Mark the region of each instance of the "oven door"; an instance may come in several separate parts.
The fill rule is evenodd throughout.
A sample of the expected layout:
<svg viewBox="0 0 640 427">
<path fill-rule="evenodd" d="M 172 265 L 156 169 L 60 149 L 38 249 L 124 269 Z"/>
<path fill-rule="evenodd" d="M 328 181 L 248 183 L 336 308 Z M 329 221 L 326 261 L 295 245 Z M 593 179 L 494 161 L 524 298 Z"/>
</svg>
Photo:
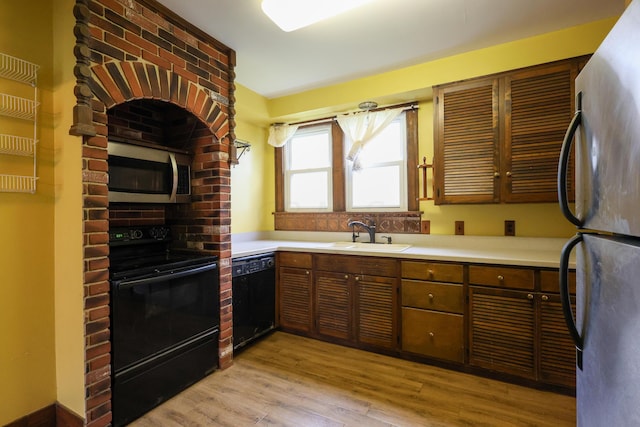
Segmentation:
<svg viewBox="0 0 640 427">
<path fill-rule="evenodd" d="M 207 335 L 219 328 L 219 283 L 217 262 L 202 266 L 185 268 L 149 276 L 112 281 L 112 344 L 113 368 L 116 373 L 130 367 L 144 362 L 155 357 L 168 350 Z"/>
</svg>

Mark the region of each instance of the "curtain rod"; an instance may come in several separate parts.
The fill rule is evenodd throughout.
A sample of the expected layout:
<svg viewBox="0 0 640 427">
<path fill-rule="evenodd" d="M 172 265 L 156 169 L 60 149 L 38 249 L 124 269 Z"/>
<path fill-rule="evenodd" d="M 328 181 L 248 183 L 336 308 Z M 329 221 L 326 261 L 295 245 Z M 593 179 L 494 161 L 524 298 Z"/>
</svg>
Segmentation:
<svg viewBox="0 0 640 427">
<path fill-rule="evenodd" d="M 294 125 L 305 126 L 318 124 L 331 122 L 337 119 L 337 115 L 334 116 L 306 121 L 296 122 L 290 123 L 290 125 Z M 367 111 L 380 111 L 388 109 L 403 107 L 403 111 L 409 110 L 418 109 L 418 105 L 417 102 L 412 102 L 410 103 L 393 105 L 382 107 L 372 109 Z M 345 112 L 340 114 L 346 114 Z"/>
</svg>

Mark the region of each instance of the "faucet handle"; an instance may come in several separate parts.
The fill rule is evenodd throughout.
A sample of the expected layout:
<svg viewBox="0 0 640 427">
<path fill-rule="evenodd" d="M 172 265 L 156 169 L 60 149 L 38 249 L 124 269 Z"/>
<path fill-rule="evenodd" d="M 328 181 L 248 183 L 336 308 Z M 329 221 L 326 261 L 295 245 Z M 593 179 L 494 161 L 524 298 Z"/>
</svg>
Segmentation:
<svg viewBox="0 0 640 427">
<path fill-rule="evenodd" d="M 380 236 L 381 238 L 386 239 L 387 239 L 387 244 L 391 244 L 392 242 L 392 237 L 390 236 Z"/>
</svg>

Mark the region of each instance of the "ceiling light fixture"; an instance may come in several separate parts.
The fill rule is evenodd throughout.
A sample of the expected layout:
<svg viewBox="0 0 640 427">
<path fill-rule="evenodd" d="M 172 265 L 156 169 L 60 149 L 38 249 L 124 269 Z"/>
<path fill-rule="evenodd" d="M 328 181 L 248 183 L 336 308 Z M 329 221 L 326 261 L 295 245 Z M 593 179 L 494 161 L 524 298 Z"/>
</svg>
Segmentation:
<svg viewBox="0 0 640 427">
<path fill-rule="evenodd" d="M 262 0 L 262 9 L 265 14 L 285 32 L 290 32 L 340 14 L 348 11 L 373 0 Z"/>
</svg>

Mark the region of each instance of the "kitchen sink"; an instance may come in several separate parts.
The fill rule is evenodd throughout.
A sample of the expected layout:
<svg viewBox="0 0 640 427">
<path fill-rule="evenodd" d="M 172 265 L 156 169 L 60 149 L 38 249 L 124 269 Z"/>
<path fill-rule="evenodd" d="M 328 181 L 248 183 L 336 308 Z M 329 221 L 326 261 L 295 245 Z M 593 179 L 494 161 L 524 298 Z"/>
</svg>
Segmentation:
<svg viewBox="0 0 640 427">
<path fill-rule="evenodd" d="M 383 252 L 401 252 L 412 246 L 408 244 L 400 244 L 374 243 L 352 242 L 334 242 L 324 246 L 332 249 L 345 250 L 359 251 L 366 252 L 364 251 Z"/>
</svg>

